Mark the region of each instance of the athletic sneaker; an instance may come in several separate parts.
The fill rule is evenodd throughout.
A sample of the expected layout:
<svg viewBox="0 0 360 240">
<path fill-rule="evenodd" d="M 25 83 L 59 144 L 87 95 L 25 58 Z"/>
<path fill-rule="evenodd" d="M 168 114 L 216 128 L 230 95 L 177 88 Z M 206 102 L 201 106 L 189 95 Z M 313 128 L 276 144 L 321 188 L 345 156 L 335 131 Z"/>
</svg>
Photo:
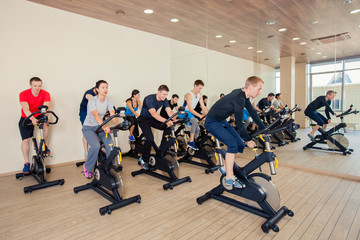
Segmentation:
<svg viewBox="0 0 360 240">
<path fill-rule="evenodd" d="M 311 141 L 315 143 L 316 141 L 314 137 L 312 135 L 308 134 L 307 136 L 309 137 Z"/>
<path fill-rule="evenodd" d="M 140 156 L 139 161 L 141 165 L 144 170 L 149 170 L 149 165 L 148 167 L 149 164 L 142 159 L 142 156 L 141 158 Z"/>
<path fill-rule="evenodd" d="M 85 167 L 85 164 L 83 164 L 83 173 L 86 178 L 90 179 L 92 177 L 92 173 L 87 171 Z"/>
<path fill-rule="evenodd" d="M 134 143 L 135 139 L 133 135 L 129 135 L 129 139 L 132 143 L 133 141 Z"/>
<path fill-rule="evenodd" d="M 192 148 L 193 150 L 198 151 L 199 150 L 197 146 L 196 147 L 195 142 L 192 141 L 188 143 L 188 147 Z"/>
<path fill-rule="evenodd" d="M 222 175 L 226 175 L 226 170 L 225 170 L 220 166 L 219 165 L 218 170 Z"/>
<path fill-rule="evenodd" d="M 29 173 L 30 171 L 30 163 L 26 163 L 24 164 L 23 173 Z"/>
<path fill-rule="evenodd" d="M 229 179 L 228 180 L 225 176 L 225 185 L 229 186 L 230 188 L 230 186 L 241 189 L 241 188 L 245 188 L 246 186 L 245 184 L 241 182 L 234 176 L 233 176 Z"/>
</svg>

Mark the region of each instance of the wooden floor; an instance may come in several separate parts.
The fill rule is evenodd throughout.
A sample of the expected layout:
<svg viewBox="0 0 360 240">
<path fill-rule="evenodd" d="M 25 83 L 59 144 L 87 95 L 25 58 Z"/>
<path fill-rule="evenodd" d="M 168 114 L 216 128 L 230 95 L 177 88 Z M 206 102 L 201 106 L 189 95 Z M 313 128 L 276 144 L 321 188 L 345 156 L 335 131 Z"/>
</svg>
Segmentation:
<svg viewBox="0 0 360 240">
<path fill-rule="evenodd" d="M 302 150 L 303 147 L 311 141 L 306 135 L 311 131 L 308 129 L 299 129 L 298 136 L 301 140 L 276 149 L 276 154 L 278 155 L 279 161 L 291 165 L 319 170 L 347 175 L 357 176 L 360 180 L 360 131 L 349 130 L 346 134 L 346 137 L 349 141 L 349 148 L 355 149 L 351 155 L 344 156 L 342 153 L 324 151 L 313 149 Z M 316 146 L 327 148 L 327 145 L 322 144 L 317 144 Z"/>
<path fill-rule="evenodd" d="M 198 206 L 195 199 L 218 184 L 220 173 L 206 175 L 202 168 L 184 163 L 181 164 L 181 176 L 190 175 L 193 181 L 178 186 L 171 190 L 166 191 L 162 190 L 163 181 L 144 175 L 131 177 L 130 172 L 139 169 L 136 160 L 126 157 L 123 162 L 124 168 L 121 174 L 125 185 L 125 198 L 140 194 L 142 199 L 140 204 L 135 203 L 120 209 L 113 211 L 111 215 L 100 216 L 98 209 L 110 203 L 90 189 L 74 195 L 73 187 L 89 182 L 81 174 L 81 168 L 76 168 L 74 164 L 53 168 L 47 179 L 65 178 L 65 184 L 24 194 L 22 188 L 35 182 L 30 178 L 19 181 L 13 176 L 2 177 L 0 183 L 0 239 L 252 239 L 360 239 L 360 182 L 306 171 L 280 165 L 288 154 L 286 148 L 293 148 L 294 144 L 276 150 L 279 160 L 278 174 L 272 178 L 281 195 L 281 205 L 285 205 L 296 213 L 294 217 L 284 217 L 278 224 L 281 230 L 277 233 L 271 231 L 267 234 L 263 233 L 260 227 L 264 219 L 244 211 L 211 199 Z M 299 162 L 310 156 L 301 149 L 293 150 L 292 161 Z M 252 152 L 247 149 L 245 154 L 236 161 L 242 165 L 251 158 Z M 350 159 L 349 156 L 332 155 L 334 160 Z M 263 172 L 268 173 L 268 168 L 264 165 Z M 309 150 L 310 155 L 319 154 Z M 312 161 L 311 157 L 305 161 Z M 303 146 L 305 141 L 300 141 Z"/>
</svg>

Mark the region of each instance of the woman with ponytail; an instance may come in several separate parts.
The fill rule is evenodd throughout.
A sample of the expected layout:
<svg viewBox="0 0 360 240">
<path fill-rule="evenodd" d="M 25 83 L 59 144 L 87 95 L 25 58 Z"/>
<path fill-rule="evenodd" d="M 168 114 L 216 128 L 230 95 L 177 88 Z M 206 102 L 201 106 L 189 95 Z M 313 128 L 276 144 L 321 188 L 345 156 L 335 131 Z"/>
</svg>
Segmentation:
<svg viewBox="0 0 360 240">
<path fill-rule="evenodd" d="M 126 110 L 125 114 L 130 115 L 128 119 L 132 124 L 132 125 L 129 130 L 130 133 L 129 138 L 130 141 L 135 141 L 135 140 L 134 133 L 135 135 L 135 136 L 139 136 L 139 132 L 138 128 L 137 117 L 139 117 L 139 115 L 137 111 L 141 112 L 142 107 L 142 103 L 140 100 L 140 94 L 139 90 L 135 89 L 131 92 L 131 97 L 126 100 Z"/>
</svg>

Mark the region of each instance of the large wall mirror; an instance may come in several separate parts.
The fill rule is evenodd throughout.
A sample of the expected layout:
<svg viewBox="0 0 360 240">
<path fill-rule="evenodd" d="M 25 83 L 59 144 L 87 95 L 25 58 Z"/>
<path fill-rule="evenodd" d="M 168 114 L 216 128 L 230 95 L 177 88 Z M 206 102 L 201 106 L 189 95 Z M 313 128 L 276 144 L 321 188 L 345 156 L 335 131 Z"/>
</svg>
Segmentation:
<svg viewBox="0 0 360 240">
<path fill-rule="evenodd" d="M 333 0 L 329 1 L 317 1 L 313 4 L 308 1 L 280 1 L 266 2 L 261 6 L 242 6 L 247 9 L 238 13 L 231 12 L 232 20 L 216 18 L 216 11 L 213 17 L 202 18 L 197 28 L 175 37 L 171 41 L 171 93 L 179 94 L 182 105 L 184 95 L 191 90 L 196 79 L 202 79 L 205 83 L 203 94 L 208 96 L 208 104 L 210 108 L 219 98 L 220 93 L 230 93 L 233 89 L 242 87 L 246 78 L 252 75 L 260 76 L 265 82 L 262 94 L 257 100 L 267 96 L 269 92 L 281 92 L 280 83 L 281 79 L 280 58 L 294 56 L 296 66 L 303 63 L 303 79 L 305 90 L 302 99 L 304 105 L 315 99 L 318 95 L 325 95 L 327 90 L 332 89 L 338 92 L 332 106 L 338 113 L 347 109 L 352 104 L 360 110 L 360 99 L 356 93 L 360 88 L 360 57 L 348 57 L 359 54 L 346 49 L 346 45 L 353 46 L 357 41 L 360 30 L 358 24 L 350 24 L 356 20 L 360 21 L 359 17 L 348 13 L 353 9 L 360 9 L 360 1 L 351 1 Z M 348 116 L 346 120 L 349 124 L 349 137 L 351 147 L 356 149 L 354 154 L 349 156 L 333 153 L 309 151 L 303 151 L 302 147 L 310 141 L 306 136 L 310 128 L 300 130 L 302 140 L 279 149 L 279 162 L 301 167 L 305 166 L 317 170 L 356 176 L 360 176 L 360 172 L 351 170 L 356 163 L 355 156 L 359 156 L 356 147 L 356 140 L 360 134 L 352 129 L 359 129 L 360 114 Z M 335 36 L 326 40 L 313 40 L 327 36 Z M 294 161 L 294 154 L 302 156 Z M 349 35 L 336 36 L 346 31 Z M 193 36 L 196 36 L 197 41 L 194 45 Z M 334 124 L 341 120 L 334 118 Z M 302 108 L 301 117 L 305 118 Z M 233 0 L 233 4 L 240 4 Z M 284 32 L 278 30 L 286 28 Z"/>
</svg>

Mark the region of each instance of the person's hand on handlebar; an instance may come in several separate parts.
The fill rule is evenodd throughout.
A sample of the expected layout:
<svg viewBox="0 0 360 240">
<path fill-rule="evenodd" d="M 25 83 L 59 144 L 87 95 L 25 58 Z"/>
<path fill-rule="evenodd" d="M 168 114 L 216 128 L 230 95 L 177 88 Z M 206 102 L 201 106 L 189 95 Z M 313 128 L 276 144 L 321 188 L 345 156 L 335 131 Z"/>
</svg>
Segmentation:
<svg viewBox="0 0 360 240">
<path fill-rule="evenodd" d="M 171 121 L 169 121 L 166 123 L 167 127 L 173 126 L 174 125 L 173 121 L 169 120 Z"/>
<path fill-rule="evenodd" d="M 38 121 L 35 117 L 31 117 L 33 118 L 30 118 L 32 122 L 33 125 L 37 125 Z"/>
<path fill-rule="evenodd" d="M 256 143 L 252 140 L 248 141 L 247 140 L 246 144 L 249 148 L 253 148 L 256 147 Z"/>
<path fill-rule="evenodd" d="M 110 131 L 110 127 L 105 125 L 105 126 L 102 127 L 102 129 L 103 129 L 105 133 L 110 133 L 111 129 Z"/>
<path fill-rule="evenodd" d="M 328 119 L 328 123 L 331 123 L 331 119 Z"/>
</svg>

